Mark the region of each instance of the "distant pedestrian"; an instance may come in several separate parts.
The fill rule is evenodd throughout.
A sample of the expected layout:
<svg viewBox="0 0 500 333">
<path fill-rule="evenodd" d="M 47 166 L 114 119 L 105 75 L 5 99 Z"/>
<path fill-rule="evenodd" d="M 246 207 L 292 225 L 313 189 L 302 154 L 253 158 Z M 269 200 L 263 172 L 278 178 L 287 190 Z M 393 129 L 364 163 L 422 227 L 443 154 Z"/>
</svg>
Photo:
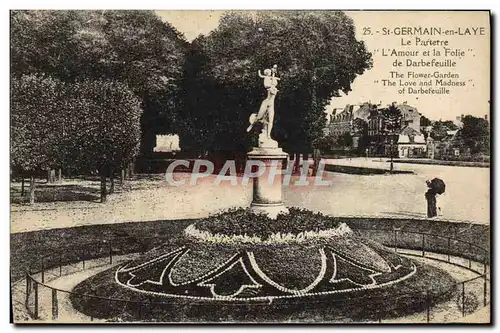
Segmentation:
<svg viewBox="0 0 500 333">
<path fill-rule="evenodd" d="M 443 180 L 438 178 L 434 178 L 434 179 L 426 181 L 428 189 L 425 195 L 427 202 L 427 216 L 430 218 L 437 216 L 437 204 L 436 195 L 440 194 L 444 194 L 446 186 Z"/>
<path fill-rule="evenodd" d="M 427 201 L 427 216 L 430 218 L 437 216 L 437 207 L 436 202 L 437 204 L 436 197 L 437 193 L 431 188 L 430 187 L 426 193 L 425 192 L 425 197 Z"/>
</svg>

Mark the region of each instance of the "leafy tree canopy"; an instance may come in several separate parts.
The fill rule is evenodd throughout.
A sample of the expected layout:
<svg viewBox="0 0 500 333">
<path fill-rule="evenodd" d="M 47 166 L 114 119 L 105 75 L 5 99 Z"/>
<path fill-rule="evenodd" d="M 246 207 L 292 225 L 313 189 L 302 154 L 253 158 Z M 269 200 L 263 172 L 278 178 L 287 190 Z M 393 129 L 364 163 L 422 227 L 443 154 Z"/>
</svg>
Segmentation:
<svg viewBox="0 0 500 333">
<path fill-rule="evenodd" d="M 188 58 L 186 90 L 190 90 L 187 101 L 187 132 L 181 139 L 184 144 L 188 141 L 216 149 L 244 149 L 250 142 L 245 132 L 250 113 L 257 111 L 265 92 L 261 80 L 257 75 L 257 71 L 278 64 L 278 75 L 281 79 L 277 96 L 274 136 L 284 147 L 302 147 L 308 150 L 321 137 L 326 121 L 323 110 L 332 97 L 339 96 L 340 91 L 348 93 L 355 78 L 371 67 L 371 54 L 367 51 L 363 42 L 356 40 L 353 22 L 344 12 L 324 11 L 305 12 L 301 11 L 281 11 L 277 12 L 260 12 L 255 15 L 247 13 L 228 13 L 222 17 L 219 27 L 207 36 L 201 36 L 194 41 Z M 207 126 L 210 133 L 202 132 Z"/>
<path fill-rule="evenodd" d="M 400 109 L 393 103 L 388 107 L 381 110 L 382 118 L 382 131 L 389 135 L 397 134 L 401 130 L 402 124 L 402 113 Z"/>
<path fill-rule="evenodd" d="M 182 78 L 186 50 L 189 45 L 180 33 L 168 23 L 162 22 L 160 18 L 151 11 L 115 10 L 110 11 L 70 10 L 28 10 L 30 11 L 11 11 L 11 72 L 13 76 L 18 77 L 24 74 L 43 73 L 66 82 L 89 79 L 117 81 L 127 85 L 133 93 L 139 97 L 145 111 L 142 120 L 144 152 L 151 151 L 155 133 L 173 133 L 181 105 L 180 82 Z"/>
<path fill-rule="evenodd" d="M 470 115 L 468 115 L 463 118 L 463 126 L 460 132 L 460 136 L 464 142 L 465 145 L 471 149 L 471 153 L 475 154 L 478 153 L 489 153 L 490 147 L 490 127 L 488 121 L 482 118 L 475 117 Z"/>
<path fill-rule="evenodd" d="M 119 167 L 130 160 L 136 154 L 140 136 L 140 117 L 142 112 L 139 99 L 122 83 L 114 81 L 92 80 L 77 81 L 73 83 L 64 83 L 48 76 L 31 74 L 12 79 L 11 93 L 11 143 L 12 166 L 24 171 L 34 171 L 57 166 L 69 169 L 98 170 L 104 167 Z"/>
</svg>

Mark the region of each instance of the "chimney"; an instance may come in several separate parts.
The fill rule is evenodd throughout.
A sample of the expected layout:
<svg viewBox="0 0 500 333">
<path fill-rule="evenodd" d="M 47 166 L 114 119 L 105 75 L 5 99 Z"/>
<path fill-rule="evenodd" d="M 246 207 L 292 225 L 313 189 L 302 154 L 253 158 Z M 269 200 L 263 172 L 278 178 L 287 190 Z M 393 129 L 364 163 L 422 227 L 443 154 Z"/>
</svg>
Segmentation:
<svg viewBox="0 0 500 333">
<path fill-rule="evenodd" d="M 485 120 L 488 120 L 488 116 L 486 114 L 484 117 Z"/>
</svg>

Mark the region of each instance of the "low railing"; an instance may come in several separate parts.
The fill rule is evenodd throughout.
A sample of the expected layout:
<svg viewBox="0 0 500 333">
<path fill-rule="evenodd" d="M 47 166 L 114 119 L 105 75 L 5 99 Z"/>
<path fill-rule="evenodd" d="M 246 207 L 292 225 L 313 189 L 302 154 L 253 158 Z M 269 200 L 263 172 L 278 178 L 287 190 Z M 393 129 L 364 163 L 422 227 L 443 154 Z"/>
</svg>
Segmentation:
<svg viewBox="0 0 500 333">
<path fill-rule="evenodd" d="M 141 301 L 75 293 L 69 288 L 56 288 L 49 285 L 50 281 L 65 275 L 77 273 L 81 274 L 90 273 L 130 259 L 134 255 L 142 253 L 169 241 L 167 236 L 161 237 L 129 238 L 125 237 L 90 243 L 85 246 L 79 245 L 83 250 L 75 251 L 65 248 L 35 260 L 26 274 L 24 291 L 17 284 L 18 292 L 24 294 L 24 306 L 30 318 L 35 320 L 90 321 L 95 321 L 94 316 L 84 314 L 75 310 L 71 305 L 70 297 L 78 297 L 82 300 L 121 305 L 108 308 L 123 308 L 123 312 L 111 314 L 110 317 L 122 317 L 124 313 L 134 311 L 133 318 L 155 319 L 155 311 L 169 311 L 176 313 L 183 310 L 170 301 Z M 407 292 L 390 294 L 391 302 L 403 301 L 418 294 L 421 303 L 414 305 L 415 315 L 405 316 L 406 320 L 423 322 L 442 321 L 441 316 L 446 313 L 447 319 L 463 317 L 490 303 L 490 287 L 489 268 L 490 258 L 489 251 L 472 243 L 451 237 L 422 232 L 391 229 L 356 228 L 359 235 L 376 241 L 394 249 L 395 252 L 405 255 L 415 256 L 448 263 L 464 269 L 469 275 L 474 274 L 475 276 L 465 278 L 438 295 L 431 290 L 415 293 Z M 308 308 L 318 305 L 317 310 L 322 311 L 322 304 L 341 304 L 342 309 L 356 311 L 355 303 L 369 299 L 383 307 L 388 297 L 363 297 L 335 300 L 306 298 L 294 300 L 296 304 L 307 303 Z M 223 305 L 229 307 L 233 311 L 246 311 L 250 313 L 266 313 L 266 311 L 250 311 L 254 307 L 270 306 L 271 302 L 233 302 Z M 383 308 L 375 306 L 370 317 L 375 322 L 382 322 L 386 319 L 398 322 L 398 318 L 383 318 L 386 312 Z M 188 299 L 181 307 L 207 306 L 207 301 Z M 281 304 L 273 300 L 273 309 L 278 312 Z M 206 321 L 215 321 L 209 317 L 198 319 Z M 455 302 L 456 307 L 449 308 L 449 302 Z M 200 314 L 208 311 L 195 311 Z M 259 316 L 254 319 L 259 322 Z M 289 305 L 283 304 L 284 309 Z"/>
</svg>

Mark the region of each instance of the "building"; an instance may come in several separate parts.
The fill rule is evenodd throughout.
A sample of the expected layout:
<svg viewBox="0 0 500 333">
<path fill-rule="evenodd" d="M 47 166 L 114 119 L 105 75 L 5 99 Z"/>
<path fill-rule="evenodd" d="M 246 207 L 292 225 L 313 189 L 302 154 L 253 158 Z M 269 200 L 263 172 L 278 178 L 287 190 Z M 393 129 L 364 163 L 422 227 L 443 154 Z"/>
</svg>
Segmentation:
<svg viewBox="0 0 500 333">
<path fill-rule="evenodd" d="M 395 105 L 401 111 L 402 117 L 402 128 L 408 127 L 414 129 L 416 132 L 421 133 L 420 122 L 421 115 L 416 108 L 411 106 L 404 102 L 405 103 Z M 375 109 L 371 109 L 368 119 L 368 134 L 371 136 L 376 137 L 380 135 L 384 135 L 383 128 L 383 122 L 382 117 L 381 108 L 377 108 Z"/>
<path fill-rule="evenodd" d="M 366 122 L 370 154 L 380 156 L 388 156 L 392 146 L 393 152 L 393 156 L 408 157 L 425 157 L 427 150 L 425 138 L 420 129 L 420 121 L 421 115 L 415 107 L 409 105 L 405 102 L 396 105 L 401 112 L 402 118 L 402 130 L 398 133 L 394 133 L 393 137 L 388 137 L 384 130 L 384 126 L 381 103 L 376 105 L 369 102 L 365 102 L 358 105 L 347 105 L 342 109 L 334 109 L 329 119 L 328 128 L 325 132 L 336 137 L 340 137 L 346 133 L 350 133 L 353 138 L 353 143 L 352 148 L 357 148 L 359 140 L 362 135 L 359 129 L 360 123 Z"/>
<path fill-rule="evenodd" d="M 426 153 L 426 157 L 430 159 L 434 159 L 435 158 L 436 144 L 435 140 L 429 135 L 427 138 L 426 143 L 427 152 Z"/>
<path fill-rule="evenodd" d="M 460 130 L 448 130 L 446 133 L 446 137 L 439 141 L 434 142 L 434 149 L 433 158 L 437 159 L 452 160 L 456 159 L 469 158 L 471 154 L 470 148 L 466 147 L 463 143 Z"/>
<path fill-rule="evenodd" d="M 413 129 L 417 132 L 420 133 L 420 121 L 421 115 L 416 108 L 411 106 L 406 103 L 408 102 L 404 102 L 401 104 L 397 104 L 397 108 L 401 110 L 402 116 L 403 117 L 402 122 L 402 128 L 404 128 L 408 127 Z"/>
<path fill-rule="evenodd" d="M 330 134 L 338 137 L 346 133 L 352 133 L 352 129 L 353 121 L 358 118 L 368 122 L 370 111 L 373 106 L 369 103 L 363 103 L 358 105 L 348 105 L 343 109 L 335 109 L 330 116 L 330 121 L 328 125 L 329 133 Z"/>
<path fill-rule="evenodd" d="M 370 154 L 380 156 L 388 156 L 391 152 L 391 146 L 393 156 L 406 157 L 425 157 L 427 149 L 425 138 L 421 131 L 420 122 L 421 115 L 416 108 L 407 104 L 407 101 L 400 104 L 395 103 L 397 108 L 401 111 L 401 131 L 389 138 L 384 130 L 384 123 L 382 113 L 382 108 L 379 107 L 370 109 L 370 114 L 368 118 L 368 134 L 370 138 Z"/>
<path fill-rule="evenodd" d="M 338 110 L 338 109 L 333 111 L 336 113 L 332 113 L 330 117 L 330 122 L 328 126 L 329 130 L 329 134 L 338 137 L 346 133 L 350 132 L 351 128 L 351 123 L 353 119 L 353 115 L 354 105 L 347 105 L 344 109 Z"/>
<path fill-rule="evenodd" d="M 405 126 L 407 127 L 403 128 L 398 136 L 397 142 L 398 154 L 399 158 L 425 157 L 427 150 L 427 145 L 426 141 L 424 137 L 421 133 L 410 126 Z"/>
<path fill-rule="evenodd" d="M 464 115 L 462 114 L 461 116 L 457 116 L 453 122 L 455 126 L 459 127 L 457 128 L 462 128 L 463 126 L 463 121 Z"/>
</svg>

